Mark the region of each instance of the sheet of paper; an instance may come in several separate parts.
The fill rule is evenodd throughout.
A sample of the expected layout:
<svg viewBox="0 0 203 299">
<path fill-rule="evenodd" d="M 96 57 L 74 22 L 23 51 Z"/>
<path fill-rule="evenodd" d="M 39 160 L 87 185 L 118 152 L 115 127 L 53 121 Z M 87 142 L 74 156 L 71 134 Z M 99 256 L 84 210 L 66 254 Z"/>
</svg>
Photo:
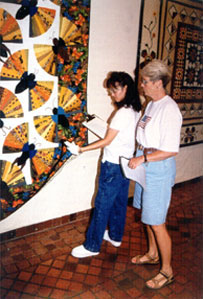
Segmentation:
<svg viewBox="0 0 203 299">
<path fill-rule="evenodd" d="M 83 125 L 86 127 L 93 133 L 101 138 L 104 138 L 105 135 L 107 130 L 107 126 L 108 126 L 106 122 L 100 118 L 95 115 L 93 119 L 88 121 L 83 122 Z"/>
<path fill-rule="evenodd" d="M 124 174 L 126 178 L 130 179 L 137 182 L 138 183 L 145 189 L 146 185 L 145 174 L 145 168 L 141 165 L 137 167 L 134 169 L 129 168 L 128 163 L 129 163 L 129 159 L 122 157 L 120 158 L 121 164 L 121 166 Z"/>
</svg>

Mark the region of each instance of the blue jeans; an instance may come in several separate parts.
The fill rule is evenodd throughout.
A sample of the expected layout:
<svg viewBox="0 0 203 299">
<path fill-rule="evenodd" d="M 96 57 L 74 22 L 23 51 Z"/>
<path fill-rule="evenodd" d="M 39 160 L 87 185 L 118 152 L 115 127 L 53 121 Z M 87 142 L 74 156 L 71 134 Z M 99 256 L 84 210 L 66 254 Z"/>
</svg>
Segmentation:
<svg viewBox="0 0 203 299">
<path fill-rule="evenodd" d="M 84 247 L 88 250 L 94 252 L 99 252 L 102 242 L 104 233 L 108 224 L 109 227 L 109 235 L 112 240 L 120 242 L 122 238 L 124 231 L 125 222 L 128 199 L 129 180 L 124 177 L 121 171 L 119 164 L 114 164 L 107 161 L 101 164 L 101 167 L 99 181 L 99 186 L 96 198 L 95 199 L 95 206 L 92 217 L 90 225 L 87 232 L 86 239 L 84 243 Z"/>
</svg>

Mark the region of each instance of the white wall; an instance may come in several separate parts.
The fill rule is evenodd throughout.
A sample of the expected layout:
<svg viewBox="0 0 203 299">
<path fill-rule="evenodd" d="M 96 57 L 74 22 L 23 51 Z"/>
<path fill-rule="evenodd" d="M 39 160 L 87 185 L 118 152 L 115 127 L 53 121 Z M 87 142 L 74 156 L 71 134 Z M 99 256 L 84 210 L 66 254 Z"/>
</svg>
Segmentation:
<svg viewBox="0 0 203 299">
<path fill-rule="evenodd" d="M 125 1 L 121 0 L 91 0 L 90 34 L 89 51 L 88 76 L 88 112 L 96 114 L 106 120 L 110 114 L 113 108 L 106 91 L 103 87 L 103 82 L 106 76 L 109 71 L 118 70 L 126 71 L 132 75 L 135 67 L 137 52 L 137 44 L 139 24 L 140 0 L 129 0 Z M 0 222 L 0 233 L 59 217 L 90 208 L 95 188 L 95 180 L 97 172 L 97 167 L 100 151 L 93 151 L 82 155 L 65 164 L 50 182 L 45 187 L 18 210 Z M 95 139 L 92 134 L 88 137 L 91 141 Z"/>
<path fill-rule="evenodd" d="M 121 0 L 104 0 L 100 1 L 96 0 L 92 0 L 90 24 L 90 42 L 89 53 L 88 76 L 88 109 L 89 113 L 94 113 L 100 115 L 103 119 L 107 119 L 112 108 L 106 91 L 102 85 L 107 73 L 111 71 L 128 71 L 133 77 L 133 73 L 137 57 L 137 44 L 139 24 L 140 0 L 129 0 L 125 1 Z"/>
<path fill-rule="evenodd" d="M 108 72 L 115 70 L 123 70 L 133 75 L 137 53 L 137 45 L 139 22 L 140 0 L 91 0 L 90 36 L 89 51 L 88 78 L 88 112 L 96 114 L 104 119 L 107 119 L 113 108 L 105 90 L 103 87 L 103 82 Z M 44 188 L 18 210 L 5 219 L 0 222 L 0 233 L 49 220 L 73 213 L 88 209 L 91 207 L 95 189 L 95 180 L 97 172 L 97 167 L 100 151 L 93 151 L 84 154 L 67 162 L 62 168 Z M 181 149 L 177 159 L 177 172 L 176 183 L 192 179 L 199 176 L 203 175 L 203 145 L 196 145 L 187 147 Z M 93 135 L 89 135 L 90 142 L 95 139 Z"/>
<path fill-rule="evenodd" d="M 178 183 L 190 180 L 198 177 L 203 176 L 203 144 L 197 144 L 199 145 L 195 145 L 181 148 L 179 153 L 176 157 L 177 172 L 176 177 L 176 183 Z"/>
</svg>

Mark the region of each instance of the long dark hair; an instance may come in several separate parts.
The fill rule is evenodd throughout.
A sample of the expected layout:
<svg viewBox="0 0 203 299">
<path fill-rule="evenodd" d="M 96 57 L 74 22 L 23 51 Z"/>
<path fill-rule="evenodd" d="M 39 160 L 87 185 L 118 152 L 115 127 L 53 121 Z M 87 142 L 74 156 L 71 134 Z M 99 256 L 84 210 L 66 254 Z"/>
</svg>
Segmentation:
<svg viewBox="0 0 203 299">
<path fill-rule="evenodd" d="M 122 101 L 117 103 L 116 101 L 115 105 L 119 108 L 120 108 L 124 106 L 127 107 L 132 107 L 135 111 L 139 112 L 141 109 L 141 104 L 138 92 L 134 81 L 130 75 L 125 72 L 111 72 L 108 77 L 106 81 L 106 88 L 110 88 L 111 87 L 116 88 L 118 87 L 117 84 L 122 87 L 127 86 L 127 89 L 125 97 Z"/>
</svg>

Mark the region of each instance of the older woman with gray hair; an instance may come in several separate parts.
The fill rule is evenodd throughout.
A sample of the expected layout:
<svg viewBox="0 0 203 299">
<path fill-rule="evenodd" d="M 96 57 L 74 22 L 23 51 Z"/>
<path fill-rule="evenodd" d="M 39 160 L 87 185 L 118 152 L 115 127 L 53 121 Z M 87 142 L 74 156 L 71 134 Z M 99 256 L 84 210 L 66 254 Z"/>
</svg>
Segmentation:
<svg viewBox="0 0 203 299">
<path fill-rule="evenodd" d="M 145 168 L 146 172 L 146 188 L 144 189 L 137 183 L 135 187 L 134 200 L 133 204 L 135 208 L 142 209 L 141 217 L 141 221 L 146 224 L 149 248 L 147 253 L 133 257 L 131 262 L 137 265 L 150 264 L 158 264 L 161 260 L 161 268 L 159 273 L 154 277 L 146 282 L 147 287 L 153 289 L 159 289 L 173 282 L 174 278 L 171 263 L 172 242 L 167 230 L 165 222 L 171 198 L 172 186 L 174 185 L 176 172 L 175 157 L 179 151 L 180 133 L 182 122 L 182 116 L 178 107 L 174 100 L 167 94 L 165 89 L 171 77 L 167 66 L 161 60 L 153 60 L 144 67 L 141 71 L 141 87 L 143 88 L 144 94 L 152 99 L 148 104 L 143 115 L 138 124 L 137 133 L 137 151 L 136 156 L 131 159 L 128 166 L 133 169 L 142 164 Z"/>
</svg>

